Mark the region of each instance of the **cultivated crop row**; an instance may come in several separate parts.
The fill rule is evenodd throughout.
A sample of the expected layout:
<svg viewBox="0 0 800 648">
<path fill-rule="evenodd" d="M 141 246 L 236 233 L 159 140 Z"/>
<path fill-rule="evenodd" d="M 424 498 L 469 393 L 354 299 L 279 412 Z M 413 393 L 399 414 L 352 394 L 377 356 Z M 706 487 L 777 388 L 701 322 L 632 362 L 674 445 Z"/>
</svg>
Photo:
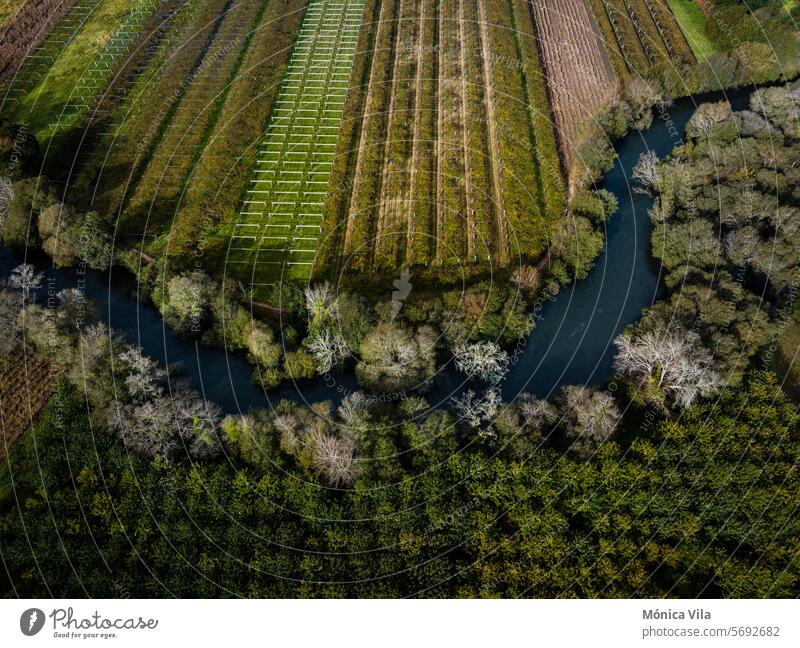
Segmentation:
<svg viewBox="0 0 800 648">
<path fill-rule="evenodd" d="M 669 65 L 682 61 L 693 61 L 694 57 L 675 19 L 664 0 L 589 0 L 591 6 L 603 34 L 603 37 L 613 56 L 618 53 L 629 71 L 636 74 L 642 74 L 652 65 Z"/>
<path fill-rule="evenodd" d="M 50 30 L 44 33 L 45 38 L 36 49 L 27 49 L 19 67 L 15 66 L 13 79 L 4 79 L 7 83 L 0 98 L 0 111 L 6 114 L 41 81 L 68 47 L 84 25 L 94 14 L 102 0 L 77 0 L 58 24 L 53 25 Z M 12 34 L 7 34 L 5 38 L 12 38 Z"/>
<path fill-rule="evenodd" d="M 258 25 L 268 0 L 255 2 L 231 2 L 218 18 L 219 26 L 201 64 L 197 68 L 176 109 L 149 158 L 148 163 L 131 196 L 123 216 L 124 231 L 145 231 L 157 235 L 162 233 L 164 225 L 170 223 L 186 182 L 206 140 L 209 129 L 213 128 L 230 83 L 237 73 L 242 57 L 254 34 L 253 25 Z"/>
<path fill-rule="evenodd" d="M 538 34 L 538 40 L 547 73 L 548 85 L 563 154 L 568 166 L 574 155 L 574 148 L 581 127 L 615 91 L 616 84 L 610 62 L 597 33 L 591 16 L 582 0 L 554 0 L 550 3 L 532 3 Z"/>
<path fill-rule="evenodd" d="M 149 162 L 151 154 L 170 122 L 181 100 L 201 66 L 220 24 L 218 18 L 230 4 L 230 0 L 188 0 L 173 18 L 170 32 L 161 48 L 146 67 L 122 104 L 114 121 L 93 153 L 90 163 L 79 182 L 86 184 L 85 195 L 91 207 L 103 213 L 116 215 L 122 205 L 124 195 L 132 193 L 140 176 Z"/>
<path fill-rule="evenodd" d="M 380 266 L 394 268 L 407 244 L 407 216 L 411 199 L 410 190 L 410 177 L 406 170 L 413 153 L 414 107 L 418 90 L 415 86 L 420 25 L 418 9 L 411 0 L 401 0 L 398 20 L 390 96 L 387 114 L 388 122 L 383 154 L 383 168 L 375 231 L 375 261 Z"/>
<path fill-rule="evenodd" d="M 62 135 L 78 124 L 94 106 L 121 63 L 138 40 L 142 30 L 165 0 L 107 0 L 94 8 L 81 7 L 87 14 L 81 25 L 72 35 L 45 75 L 30 91 L 19 99 L 12 114 L 12 120 L 28 122 L 40 141 Z M 41 54 L 38 50 L 32 55 L 34 62 L 33 76 L 29 76 L 25 64 L 11 87 L 23 91 L 27 84 L 36 79 L 36 58 Z M 48 57 L 47 44 L 42 56 Z M 80 8 L 77 3 L 72 10 Z"/>
<path fill-rule="evenodd" d="M 391 80 L 395 54 L 397 22 L 395 18 L 400 0 L 383 0 L 378 16 L 377 35 L 363 111 L 360 138 L 353 177 L 346 223 L 343 229 L 344 241 L 343 254 L 351 268 L 358 271 L 367 269 L 372 256 L 377 205 L 380 199 L 381 174 L 387 121 L 386 107 L 391 95 Z"/>
<path fill-rule="evenodd" d="M 502 219 L 507 225 L 506 244 L 497 251 L 502 263 L 520 254 L 533 259 L 546 251 L 549 230 L 545 217 L 545 207 L 543 187 L 543 172 L 537 160 L 535 135 L 530 115 L 530 106 L 524 74 L 524 61 L 520 56 L 513 20 L 513 11 L 510 0 L 489 2 L 478 0 L 485 17 L 480 22 L 485 29 L 489 44 L 491 75 L 491 100 L 494 104 L 495 115 L 493 120 L 498 150 L 494 162 L 498 169 Z"/>
<path fill-rule="evenodd" d="M 50 372 L 49 364 L 39 356 L 27 351 L 23 358 L 0 357 L 0 425 L 4 437 L 0 445 L 0 457 L 5 453 L 5 449 L 15 442 L 30 426 L 51 395 L 54 385 L 53 377 Z"/>
<path fill-rule="evenodd" d="M 360 138 L 346 176 L 340 177 L 331 191 L 349 193 L 349 208 L 337 197 L 329 201 L 326 235 L 334 240 L 325 249 L 326 268 L 337 249 L 347 271 L 386 273 L 402 266 L 505 265 L 519 252 L 533 259 L 544 253 L 551 224 L 563 213 L 565 192 L 543 77 L 539 64 L 531 14 L 525 2 L 472 0 L 409 2 L 405 0 L 385 0 L 380 5 L 371 68 L 361 110 Z"/>
<path fill-rule="evenodd" d="M 7 26 L 0 23 L 0 83 L 7 82 L 13 75 L 28 53 L 32 52 L 47 38 L 54 26 L 66 16 L 72 8 L 76 0 L 30 0 L 19 8 L 10 20 Z"/>
<path fill-rule="evenodd" d="M 233 222 L 243 194 L 249 186 L 250 173 L 258 157 L 257 143 L 262 137 L 275 103 L 304 13 L 305 0 L 289 0 L 283 3 L 271 1 L 253 35 L 245 57 L 227 91 L 226 98 L 214 127 L 208 136 L 202 154 L 193 169 L 171 231 L 170 250 L 179 254 L 190 251 L 193 256 L 199 241 L 202 247 L 216 244 L 221 250 L 227 241 L 214 237 L 215 228 L 221 223 Z"/>
</svg>

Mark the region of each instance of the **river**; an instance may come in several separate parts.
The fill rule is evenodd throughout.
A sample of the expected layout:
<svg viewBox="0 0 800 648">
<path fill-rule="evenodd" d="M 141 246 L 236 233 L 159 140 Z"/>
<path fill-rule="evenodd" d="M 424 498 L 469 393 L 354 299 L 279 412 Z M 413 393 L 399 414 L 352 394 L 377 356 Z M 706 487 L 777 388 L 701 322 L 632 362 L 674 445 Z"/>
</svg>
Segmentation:
<svg viewBox="0 0 800 648">
<path fill-rule="evenodd" d="M 657 109 L 652 128 L 644 132 L 633 131 L 616 144 L 618 156 L 614 167 L 603 179 L 602 186 L 618 197 L 619 209 L 606 224 L 606 245 L 587 278 L 561 290 L 555 300 L 545 302 L 538 312 L 536 329 L 512 351 L 512 366 L 501 390 L 507 403 L 523 392 L 529 392 L 548 399 L 564 384 L 598 385 L 611 377 L 615 337 L 640 317 L 643 310 L 661 296 L 660 268 L 650 255 L 651 226 L 648 215 L 653 198 L 633 191 L 631 172 L 641 154 L 649 149 L 663 157 L 682 141 L 684 127 L 698 104 L 727 97 L 736 111 L 747 107 L 752 88 L 723 93 L 716 93 L 680 99 L 661 115 Z M 232 353 L 171 332 L 152 305 L 137 301 L 135 279 L 125 269 L 115 268 L 109 272 L 90 272 L 80 277 L 74 269 L 56 269 L 42 253 L 29 254 L 27 260 L 45 270 L 47 289 L 75 288 L 82 279 L 86 297 L 99 305 L 102 319 L 165 366 L 178 362 L 206 399 L 218 403 L 227 414 L 271 406 L 281 399 L 311 403 L 325 400 L 340 401 L 343 395 L 358 388 L 352 370 L 342 371 L 330 377 L 295 383 L 286 381 L 278 389 L 266 391 L 250 382 L 253 369 L 242 353 Z M 464 388 L 466 383 L 449 362 L 442 368 L 427 398 L 433 406 L 445 406 L 451 396 Z M 5 276 L 27 257 L 0 246 L 0 273 Z"/>
</svg>

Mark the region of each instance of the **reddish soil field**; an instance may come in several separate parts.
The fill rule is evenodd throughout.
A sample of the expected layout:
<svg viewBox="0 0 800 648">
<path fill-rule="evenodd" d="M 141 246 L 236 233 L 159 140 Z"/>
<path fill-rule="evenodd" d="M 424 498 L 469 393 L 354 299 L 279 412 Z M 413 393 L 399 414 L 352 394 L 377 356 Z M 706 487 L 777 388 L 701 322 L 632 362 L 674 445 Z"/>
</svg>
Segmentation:
<svg viewBox="0 0 800 648">
<path fill-rule="evenodd" d="M 0 426 L 3 436 L 3 442 L 0 446 L 0 456 L 4 456 L 8 448 L 19 439 L 30 426 L 39 412 L 46 403 L 53 391 L 54 383 L 49 364 L 41 357 L 28 352 L 23 357 L 0 357 Z"/>
<path fill-rule="evenodd" d="M 11 78 L 28 53 L 33 51 L 48 35 L 52 29 L 70 10 L 77 0 L 28 0 L 9 23 L 6 29 L 0 32 L 0 82 L 5 81 Z"/>
</svg>

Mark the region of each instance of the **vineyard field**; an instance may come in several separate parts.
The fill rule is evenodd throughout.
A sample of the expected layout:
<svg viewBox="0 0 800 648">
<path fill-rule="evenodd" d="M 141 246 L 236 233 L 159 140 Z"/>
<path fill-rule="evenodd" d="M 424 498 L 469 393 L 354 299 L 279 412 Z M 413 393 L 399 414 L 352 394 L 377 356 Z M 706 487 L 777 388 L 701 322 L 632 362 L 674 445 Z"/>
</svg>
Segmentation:
<svg viewBox="0 0 800 648">
<path fill-rule="evenodd" d="M 42 47 L 26 59 L 9 90 L 9 96 L 15 103 L 9 117 L 15 121 L 27 121 L 40 142 L 46 142 L 76 126 L 97 102 L 97 97 L 104 89 L 119 64 L 129 53 L 131 47 L 137 40 L 142 29 L 162 3 L 162 0 L 81 0 L 75 4 L 65 20 L 54 29 Z"/>
<path fill-rule="evenodd" d="M 651 67 L 657 65 L 671 66 L 678 62 L 692 62 L 696 59 L 666 0 L 588 0 L 615 68 L 619 72 L 642 75 Z"/>
<path fill-rule="evenodd" d="M 360 106 L 354 107 L 361 142 L 341 142 L 340 153 L 349 161 L 340 165 L 325 211 L 325 247 L 319 264 L 325 273 L 337 268 L 362 275 L 370 272 L 377 277 L 405 266 L 428 268 L 501 267 L 520 257 L 537 260 L 546 250 L 549 233 L 563 213 L 566 194 L 543 73 L 538 56 L 531 12 L 526 2 L 473 0 L 452 2 L 385 0 L 376 9 L 375 42 Z"/>
<path fill-rule="evenodd" d="M 75 0 L 30 0 L 20 6 L 13 1 L 0 3 L 0 83 L 5 82 L 12 78 L 17 69 L 28 54 L 39 46 L 58 22 L 67 15 L 75 3 Z"/>
<path fill-rule="evenodd" d="M 667 0 L 668 5 L 684 34 L 696 58 L 701 61 L 717 51 L 717 47 L 705 32 L 706 17 L 699 5 L 692 0 Z"/>
<path fill-rule="evenodd" d="M 226 264 L 232 269 L 244 274 L 251 272 L 255 288 L 271 285 L 284 278 L 303 279 L 310 276 L 322 230 L 323 208 L 334 159 L 364 8 L 364 0 L 312 0 L 309 4 L 278 96 L 236 221 L 232 226 Z"/>
<path fill-rule="evenodd" d="M 614 93 L 618 86 L 610 60 L 604 48 L 595 23 L 583 0 L 556 0 L 551 3 L 532 3 L 539 36 L 539 46 L 543 55 L 555 120 L 557 124 L 562 154 L 568 167 L 574 157 L 574 148 L 577 143 L 581 128 Z"/>
<path fill-rule="evenodd" d="M 0 357 L 0 426 L 2 426 L 3 442 L 0 446 L 0 456 L 4 456 L 7 448 L 19 439 L 30 426 L 39 412 L 46 403 L 54 388 L 53 379 L 49 365 L 44 359 L 31 353 L 26 353 L 22 358 Z"/>
</svg>

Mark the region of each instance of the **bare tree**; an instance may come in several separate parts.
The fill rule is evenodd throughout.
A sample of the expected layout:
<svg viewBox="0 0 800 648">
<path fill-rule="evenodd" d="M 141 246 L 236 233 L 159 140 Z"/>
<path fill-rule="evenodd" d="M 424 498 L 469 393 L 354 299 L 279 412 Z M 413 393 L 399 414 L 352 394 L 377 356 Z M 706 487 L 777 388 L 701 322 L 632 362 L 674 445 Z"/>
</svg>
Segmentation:
<svg viewBox="0 0 800 648">
<path fill-rule="evenodd" d="M 602 443 L 610 438 L 622 417 L 611 394 L 605 391 L 599 391 L 583 386 L 568 386 L 563 389 L 561 395 L 564 413 L 563 419 L 567 438 L 572 441 L 571 450 L 582 457 L 590 457 Z"/>
<path fill-rule="evenodd" d="M 369 405 L 370 399 L 362 392 L 356 391 L 346 396 L 337 410 L 340 418 L 350 428 L 357 429 L 364 424 L 369 415 Z"/>
<path fill-rule="evenodd" d="M 350 354 L 350 349 L 343 337 L 340 333 L 331 333 L 327 328 L 313 334 L 309 339 L 307 345 L 315 359 L 318 371 L 322 374 L 329 372 L 335 366 L 343 363 Z"/>
<path fill-rule="evenodd" d="M 21 290 L 24 302 L 28 302 L 31 296 L 41 287 L 44 273 L 38 272 L 32 264 L 23 263 L 13 269 L 7 283 L 11 288 Z"/>
<path fill-rule="evenodd" d="M 558 419 L 558 411 L 549 401 L 538 399 L 534 396 L 530 394 L 523 394 L 517 401 L 520 413 L 523 419 L 524 424 L 538 428 L 549 425 L 553 425 Z"/>
<path fill-rule="evenodd" d="M 705 103 L 700 105 L 690 119 L 687 125 L 687 134 L 691 137 L 703 137 L 707 135 L 715 125 L 720 123 L 730 118 L 733 113 L 730 103 L 724 100 L 713 103 Z"/>
<path fill-rule="evenodd" d="M 306 303 L 309 319 L 312 321 L 319 317 L 326 318 L 331 318 L 335 316 L 338 307 L 338 303 L 332 288 L 328 282 L 312 286 L 308 286 L 305 290 Z"/>
<path fill-rule="evenodd" d="M 125 378 L 125 383 L 128 393 L 134 400 L 141 401 L 157 396 L 161 393 L 160 381 L 165 377 L 166 372 L 160 368 L 154 360 L 148 356 L 144 355 L 140 347 L 130 346 L 118 356 L 128 370 L 128 374 Z"/>
<path fill-rule="evenodd" d="M 497 412 L 502 400 L 499 392 L 496 388 L 492 387 L 479 397 L 474 390 L 468 390 L 461 396 L 452 398 L 451 403 L 460 417 L 470 425 L 477 428 L 484 424 L 491 423 Z"/>
<path fill-rule="evenodd" d="M 350 487 L 356 479 L 354 445 L 351 440 L 335 436 L 331 434 L 321 434 L 315 439 L 313 457 L 315 467 L 331 486 L 338 487 Z"/>
<path fill-rule="evenodd" d="M 221 418 L 221 412 L 217 406 L 202 399 L 192 390 L 179 385 L 171 395 L 161 395 L 140 404 L 123 405 L 115 404 L 109 408 L 108 419 L 110 427 L 117 432 L 127 447 L 145 456 L 174 456 L 182 450 L 194 458 L 207 458 L 213 456 L 218 448 L 217 433 Z"/>
<path fill-rule="evenodd" d="M 696 333 L 680 329 L 669 329 L 658 332 L 647 332 L 637 336 L 626 334 L 620 336 L 614 341 L 618 351 L 614 361 L 614 368 L 621 373 L 630 376 L 641 383 L 652 380 L 656 387 L 670 396 L 674 405 L 683 408 L 690 407 L 698 397 L 704 397 L 717 393 L 722 382 L 714 367 L 713 358 Z"/>
<path fill-rule="evenodd" d="M 160 309 L 165 320 L 180 333 L 189 331 L 198 332 L 204 319 L 212 297 L 215 291 L 215 285 L 212 279 L 205 273 L 201 271 L 196 271 L 172 277 L 166 284 Z"/>
<path fill-rule="evenodd" d="M 649 150 L 642 154 L 632 172 L 632 176 L 639 184 L 634 190 L 640 193 L 649 193 L 656 183 L 658 178 L 658 166 L 659 160 L 657 155 L 654 150 Z"/>
<path fill-rule="evenodd" d="M 303 448 L 303 442 L 300 437 L 301 423 L 297 417 L 291 414 L 282 414 L 275 417 L 273 424 L 276 430 L 279 434 L 279 441 L 281 449 L 289 455 L 295 455 Z"/>
<path fill-rule="evenodd" d="M 510 281 L 521 290 L 531 293 L 535 293 L 541 285 L 542 279 L 540 271 L 534 266 L 523 265 L 514 270 Z"/>
<path fill-rule="evenodd" d="M 462 344 L 456 347 L 453 352 L 457 368 L 471 378 L 477 378 L 491 384 L 496 384 L 503 380 L 508 370 L 509 359 L 508 354 L 504 351 L 494 342 L 487 341 L 470 344 Z"/>
</svg>

